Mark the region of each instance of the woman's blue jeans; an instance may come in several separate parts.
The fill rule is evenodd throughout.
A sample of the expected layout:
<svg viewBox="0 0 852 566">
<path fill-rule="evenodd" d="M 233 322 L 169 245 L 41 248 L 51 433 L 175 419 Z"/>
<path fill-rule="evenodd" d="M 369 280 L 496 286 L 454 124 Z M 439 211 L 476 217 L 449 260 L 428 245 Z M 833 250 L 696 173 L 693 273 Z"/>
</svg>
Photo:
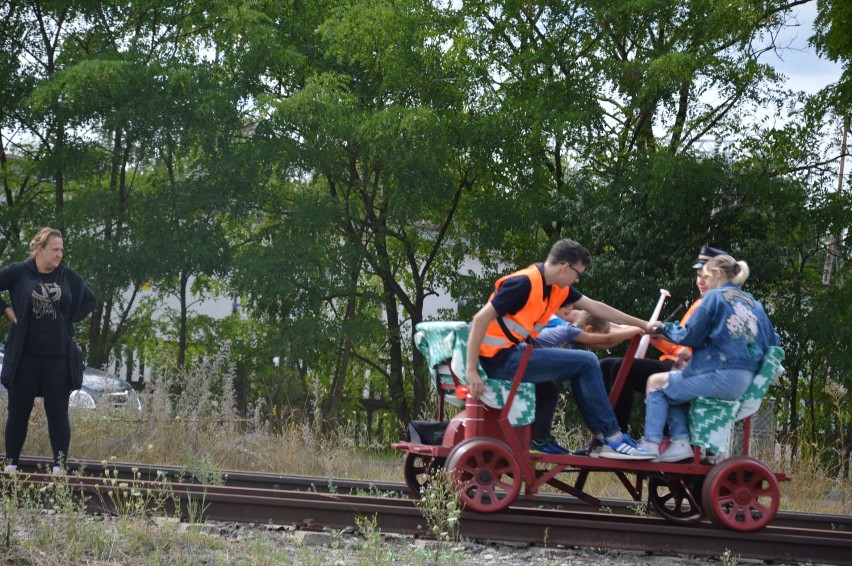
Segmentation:
<svg viewBox="0 0 852 566">
<path fill-rule="evenodd" d="M 645 440 L 659 444 L 663 437 L 664 424 L 668 423 L 670 438 L 674 440 L 690 439 L 687 417 L 688 402 L 700 397 L 706 397 L 727 400 L 735 400 L 743 395 L 754 377 L 753 372 L 746 370 L 716 370 L 684 378 L 681 371 L 669 372 L 669 382 L 665 387 L 649 392 L 646 402 Z"/>
<path fill-rule="evenodd" d="M 620 431 L 616 417 L 609 402 L 597 356 L 590 351 L 558 348 L 533 348 L 522 381 L 537 384 L 534 439 L 550 439 L 552 422 L 558 401 L 558 390 L 553 386 L 553 382 L 570 381 L 572 393 L 582 416 L 593 433 L 611 436 Z M 488 376 L 495 379 L 513 380 L 526 344 L 514 348 L 501 364 L 495 364 L 492 359 L 480 357 L 480 361 Z"/>
</svg>

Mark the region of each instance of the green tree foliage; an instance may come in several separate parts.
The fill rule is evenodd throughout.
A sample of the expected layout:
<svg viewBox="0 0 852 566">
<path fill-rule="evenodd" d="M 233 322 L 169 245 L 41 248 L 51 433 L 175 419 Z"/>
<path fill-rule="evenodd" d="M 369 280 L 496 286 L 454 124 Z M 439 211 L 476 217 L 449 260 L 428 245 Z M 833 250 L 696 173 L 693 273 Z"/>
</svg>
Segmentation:
<svg viewBox="0 0 852 566">
<path fill-rule="evenodd" d="M 289 222 L 268 227 L 273 246 L 294 247 L 289 240 L 295 235 L 307 259 L 324 278 L 312 274 L 305 283 L 314 287 L 324 279 L 328 286 L 307 295 L 324 299 L 286 315 L 302 319 L 309 311 L 313 324 L 322 320 L 317 311 L 334 314 L 337 343 L 323 414 L 334 421 L 350 376 L 368 370 L 387 376 L 381 396 L 403 423 L 420 411 L 428 392 L 422 360 L 418 354 L 413 379 L 404 379 L 412 352 L 410 344 L 413 325 L 422 320 L 425 298 L 456 268 L 461 256 L 457 245 L 446 246 L 461 194 L 475 184 L 481 158 L 464 135 L 476 120 L 464 111 L 468 93 L 464 54 L 446 47 L 458 21 L 428 2 L 355 2 L 333 6 L 292 7 L 295 20 L 310 20 L 316 33 L 289 46 L 271 47 L 265 32 L 270 16 L 255 14 L 264 48 L 251 42 L 238 47 L 248 53 L 280 53 L 287 47 L 300 50 L 297 57 L 291 51 L 285 62 L 293 65 L 282 70 L 279 59 L 260 66 L 266 80 L 246 79 L 253 84 L 276 85 L 258 94 L 262 119 L 257 128 L 259 152 L 275 146 L 280 157 L 272 167 L 278 179 L 288 177 L 278 194 L 284 204 L 270 203 Z M 304 280 L 298 276 L 290 287 L 279 287 L 277 305 L 293 303 L 286 295 L 297 294 Z M 293 19 L 276 21 L 283 31 L 276 38 L 285 38 Z M 377 343 L 370 336 L 377 323 L 387 330 Z M 318 208 L 319 214 L 300 215 L 300 206 Z M 305 223 L 315 224 L 313 230 L 300 226 Z M 308 183 L 298 178 L 307 171 Z M 260 251 L 248 248 L 246 256 Z"/>
<path fill-rule="evenodd" d="M 813 98 L 784 90 L 784 78 L 763 61 L 779 31 L 789 24 L 796 1 L 518 0 L 455 3 L 424 0 L 278 0 L 223 2 L 52 2 L 30 0 L 5 3 L 0 24 L 0 181 L 0 252 L 7 262 L 21 257 L 32 230 L 51 223 L 66 230 L 67 261 L 85 275 L 101 300 L 85 337 L 92 366 L 114 359 L 139 367 L 192 364 L 229 341 L 244 406 L 260 403 L 276 424 L 309 417 L 329 427 L 357 426 L 386 440 L 430 407 L 428 375 L 411 339 L 414 326 L 428 315 L 430 297 L 447 292 L 465 306 L 441 315 L 467 319 L 487 298 L 498 274 L 541 260 L 554 239 L 571 236 L 589 246 L 595 258 L 580 290 L 638 316 L 648 315 L 663 287 L 680 303 L 694 299 L 694 252 L 706 242 L 730 251 L 753 266 L 748 287 L 766 303 L 788 349 L 787 374 L 774 392 L 780 430 L 793 445 L 852 438 L 826 401 L 836 385 L 850 388 L 848 281 L 848 260 L 849 188 L 838 182 L 838 115 L 847 115 L 848 70 L 834 88 Z M 843 2 L 821 0 L 813 44 L 828 57 L 848 64 L 848 26 Z M 193 302 L 218 295 L 242 302 L 237 315 L 217 320 L 193 312 Z M 464 267 L 471 258 L 482 265 L 473 272 Z"/>
<path fill-rule="evenodd" d="M 828 88 L 833 95 L 835 104 L 840 114 L 848 117 L 852 107 L 852 5 L 842 0 L 817 0 L 817 17 L 813 27 L 815 32 L 810 41 L 820 54 L 835 62 L 840 62 L 843 67 L 842 75 L 835 84 Z"/>
</svg>

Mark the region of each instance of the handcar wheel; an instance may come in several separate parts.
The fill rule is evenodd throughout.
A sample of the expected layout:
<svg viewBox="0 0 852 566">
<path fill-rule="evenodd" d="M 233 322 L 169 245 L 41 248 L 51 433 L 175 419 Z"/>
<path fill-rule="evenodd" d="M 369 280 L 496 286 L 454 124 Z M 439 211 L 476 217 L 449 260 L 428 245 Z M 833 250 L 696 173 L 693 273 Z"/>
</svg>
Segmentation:
<svg viewBox="0 0 852 566">
<path fill-rule="evenodd" d="M 725 460 L 714 467 L 706 477 L 702 491 L 702 498 L 708 517 L 717 525 L 743 532 L 757 531 L 763 528 L 774 518 L 780 504 L 780 492 L 777 480 L 773 472 L 762 463 L 747 456 L 738 456 Z"/>
<path fill-rule="evenodd" d="M 490 438 L 486 439 L 476 438 L 462 442 L 451 451 L 447 459 L 446 467 L 452 478 L 461 500 L 468 508 L 480 512 L 496 512 L 504 509 L 510 505 L 518 495 L 521 485 L 521 472 L 520 467 L 510 448 L 504 442 Z"/>
<path fill-rule="evenodd" d="M 441 470 L 445 462 L 445 458 L 426 456 L 409 452 L 405 456 L 403 468 L 405 482 L 413 496 L 418 499 L 421 497 L 423 491 L 426 487 L 433 479 L 436 473 Z"/>
<path fill-rule="evenodd" d="M 649 492 L 648 501 L 661 516 L 673 523 L 684 525 L 700 522 L 703 513 L 700 502 L 702 478 L 679 476 L 675 477 L 649 477 L 648 488 Z"/>
</svg>

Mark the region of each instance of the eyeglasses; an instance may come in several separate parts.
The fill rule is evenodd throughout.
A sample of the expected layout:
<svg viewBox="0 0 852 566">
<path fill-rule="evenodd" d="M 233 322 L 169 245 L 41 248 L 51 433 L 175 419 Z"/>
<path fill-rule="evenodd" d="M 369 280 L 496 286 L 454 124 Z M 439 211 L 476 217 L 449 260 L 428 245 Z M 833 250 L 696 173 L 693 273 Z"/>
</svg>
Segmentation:
<svg viewBox="0 0 852 566">
<path fill-rule="evenodd" d="M 583 273 L 578 270 L 569 263 L 566 262 L 565 265 L 566 265 L 572 270 L 573 270 L 576 275 L 577 280 L 580 280 Z"/>
</svg>

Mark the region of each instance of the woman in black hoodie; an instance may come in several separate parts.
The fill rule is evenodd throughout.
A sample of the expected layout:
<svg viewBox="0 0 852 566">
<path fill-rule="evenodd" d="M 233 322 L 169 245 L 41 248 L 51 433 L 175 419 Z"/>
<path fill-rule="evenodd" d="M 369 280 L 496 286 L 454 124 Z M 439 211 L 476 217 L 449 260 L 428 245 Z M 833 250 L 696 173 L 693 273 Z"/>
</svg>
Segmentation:
<svg viewBox="0 0 852 566">
<path fill-rule="evenodd" d="M 61 264 L 63 256 L 63 241 L 61 231 L 43 227 L 30 242 L 31 257 L 0 269 L 0 291 L 8 291 L 12 305 L 0 298 L 0 307 L 12 323 L 6 342 L 0 381 L 8 390 L 8 413 L 5 432 L 7 471 L 15 471 L 27 434 L 30 415 L 37 395 L 43 397 L 54 461 L 53 473 L 62 474 L 69 447 L 71 434 L 68 410 L 70 393 L 82 386 L 83 365 L 81 352 L 74 340 L 73 325 L 87 316 L 95 309 L 96 297 L 77 273 Z"/>
</svg>

